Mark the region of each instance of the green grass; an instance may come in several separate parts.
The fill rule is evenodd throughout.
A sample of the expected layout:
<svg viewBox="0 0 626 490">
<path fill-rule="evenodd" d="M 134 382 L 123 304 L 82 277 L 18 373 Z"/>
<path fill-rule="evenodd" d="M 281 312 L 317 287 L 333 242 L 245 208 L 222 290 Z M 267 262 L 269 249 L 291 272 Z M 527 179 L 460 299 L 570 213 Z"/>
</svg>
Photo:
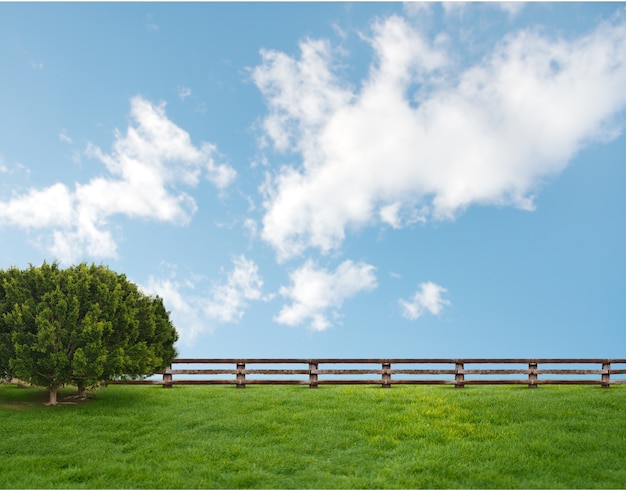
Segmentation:
<svg viewBox="0 0 626 490">
<path fill-rule="evenodd" d="M 250 386 L 242 390 L 231 387 L 176 387 L 168 391 L 159 387 L 113 386 L 96 391 L 86 404 L 44 407 L 45 393 L 36 389 L 2 385 L 0 391 L 0 488 L 90 487 L 193 488 L 419 488 L 626 488 L 626 386 L 610 387 L 543 386 L 533 390 L 523 387 L 422 387 L 396 386 L 392 388 L 325 386 L 313 391 L 305 387 Z"/>
</svg>

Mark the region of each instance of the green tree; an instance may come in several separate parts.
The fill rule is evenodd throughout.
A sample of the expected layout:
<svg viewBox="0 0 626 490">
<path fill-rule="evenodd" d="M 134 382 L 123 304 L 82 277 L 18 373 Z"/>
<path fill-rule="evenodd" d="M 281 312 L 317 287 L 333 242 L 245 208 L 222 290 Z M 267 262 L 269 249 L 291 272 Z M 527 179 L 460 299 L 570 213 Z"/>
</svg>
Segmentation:
<svg viewBox="0 0 626 490">
<path fill-rule="evenodd" d="M 61 270 L 57 263 L 49 264 L 44 262 L 42 266 L 19 270 L 14 268 L 0 272 L 0 341 L 4 345 L 0 349 L 0 365 L 6 373 L 48 389 L 50 394 L 50 404 L 57 404 L 57 390 L 64 385 L 71 384 L 78 386 L 79 393 L 84 394 L 85 388 L 106 380 L 143 377 L 165 368 L 177 354 L 174 345 L 178 335 L 160 298 L 146 295 L 123 275 L 114 272 L 104 266 L 82 264 Z"/>
<path fill-rule="evenodd" d="M 3 322 L 2 319 L 8 308 L 10 303 L 6 298 L 6 288 L 2 287 L 5 281 L 12 281 L 12 276 L 20 272 L 15 269 L 10 269 L 8 270 L 0 270 L 0 378 L 5 379 L 11 378 L 11 375 L 9 367 L 9 360 L 11 359 L 13 351 L 13 347 L 11 339 L 11 331 L 7 323 Z"/>
</svg>

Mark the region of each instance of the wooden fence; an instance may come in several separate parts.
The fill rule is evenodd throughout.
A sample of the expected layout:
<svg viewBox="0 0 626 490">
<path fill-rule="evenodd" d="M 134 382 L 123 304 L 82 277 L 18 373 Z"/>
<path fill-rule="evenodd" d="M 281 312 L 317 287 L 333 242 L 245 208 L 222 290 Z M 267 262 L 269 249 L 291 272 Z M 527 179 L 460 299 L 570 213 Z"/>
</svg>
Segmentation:
<svg viewBox="0 0 626 490">
<path fill-rule="evenodd" d="M 177 359 L 161 374 L 163 379 L 152 379 L 137 381 L 118 381 L 111 384 L 160 384 L 167 388 L 177 385 L 235 385 L 239 388 L 256 384 L 291 385 L 308 385 L 311 389 L 322 385 L 380 385 L 385 388 L 395 385 L 452 385 L 459 389 L 469 385 L 527 385 L 530 389 L 542 384 L 600 385 L 605 388 L 618 384 L 626 384 L 626 359 Z"/>
</svg>

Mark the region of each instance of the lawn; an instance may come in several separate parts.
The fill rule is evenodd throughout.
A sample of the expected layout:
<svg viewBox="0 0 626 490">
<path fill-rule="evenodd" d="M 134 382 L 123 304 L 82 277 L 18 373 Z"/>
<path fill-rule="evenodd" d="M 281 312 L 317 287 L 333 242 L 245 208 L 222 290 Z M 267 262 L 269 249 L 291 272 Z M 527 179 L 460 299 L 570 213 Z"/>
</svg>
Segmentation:
<svg viewBox="0 0 626 490">
<path fill-rule="evenodd" d="M 612 488 L 626 488 L 626 387 L 542 386 L 533 390 L 518 386 L 475 386 L 457 389 L 447 386 L 395 386 L 390 389 L 359 386 L 325 386 L 315 390 L 299 386 L 250 386 L 245 389 L 213 386 L 178 386 L 168 390 L 153 386 L 112 386 L 97 390 L 86 403 L 44 407 L 45 393 L 37 389 L 0 385 L 0 488 L 90 487 L 203 488 Z"/>
</svg>

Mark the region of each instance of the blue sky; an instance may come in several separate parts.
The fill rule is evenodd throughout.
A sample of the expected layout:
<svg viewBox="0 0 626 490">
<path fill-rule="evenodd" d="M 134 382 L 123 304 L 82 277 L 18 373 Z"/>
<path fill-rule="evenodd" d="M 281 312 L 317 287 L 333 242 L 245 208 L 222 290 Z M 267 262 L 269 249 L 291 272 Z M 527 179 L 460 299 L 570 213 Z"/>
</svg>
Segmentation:
<svg viewBox="0 0 626 490">
<path fill-rule="evenodd" d="M 0 268 L 57 260 L 66 265 L 83 261 L 102 263 L 126 275 L 149 293 L 162 295 L 180 334 L 179 353 L 186 357 L 623 357 L 625 341 L 626 205 L 626 11 L 624 3 L 408 3 L 0 3 Z"/>
</svg>

